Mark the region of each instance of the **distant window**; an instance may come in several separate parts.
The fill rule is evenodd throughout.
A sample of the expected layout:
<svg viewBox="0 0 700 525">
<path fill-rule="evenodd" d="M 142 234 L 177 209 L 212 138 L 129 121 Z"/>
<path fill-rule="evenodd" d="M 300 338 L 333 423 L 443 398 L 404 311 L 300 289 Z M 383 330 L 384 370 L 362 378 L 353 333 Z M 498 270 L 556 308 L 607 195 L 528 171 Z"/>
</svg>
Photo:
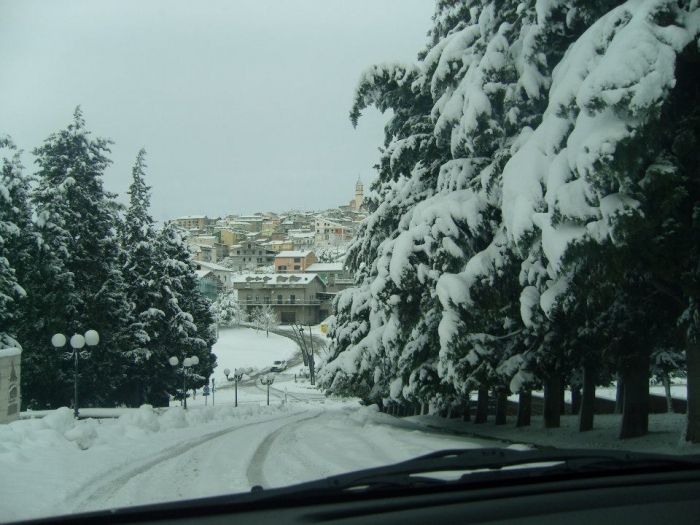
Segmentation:
<svg viewBox="0 0 700 525">
<path fill-rule="evenodd" d="M 301 270 L 301 266 L 299 265 L 295 265 L 294 268 L 294 270 Z"/>
<path fill-rule="evenodd" d="M 291 304 L 295 304 L 296 303 L 296 299 L 294 294 L 290 295 L 290 302 Z"/>
<path fill-rule="evenodd" d="M 236 254 L 239 255 L 240 255 L 240 250 L 237 250 Z"/>
<path fill-rule="evenodd" d="M 256 294 L 255 297 L 255 302 L 259 302 L 259 295 Z"/>
<path fill-rule="evenodd" d="M 299 257 L 295 257 L 294 260 L 295 263 L 299 263 L 301 259 Z"/>
<path fill-rule="evenodd" d="M 278 296 L 277 294 L 277 304 L 283 304 L 283 297 L 280 293 Z"/>
<path fill-rule="evenodd" d="M 246 298 L 247 302 L 251 302 L 252 300 L 252 295 L 246 295 Z"/>
<path fill-rule="evenodd" d="M 248 244 L 247 247 L 249 249 L 251 249 L 251 244 Z"/>
</svg>

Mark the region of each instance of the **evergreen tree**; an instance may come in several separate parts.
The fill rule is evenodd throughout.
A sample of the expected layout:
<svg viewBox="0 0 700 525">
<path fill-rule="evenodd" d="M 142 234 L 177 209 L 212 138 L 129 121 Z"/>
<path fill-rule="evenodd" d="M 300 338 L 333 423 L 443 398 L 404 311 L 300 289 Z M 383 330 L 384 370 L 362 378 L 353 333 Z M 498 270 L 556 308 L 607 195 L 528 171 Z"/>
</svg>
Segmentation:
<svg viewBox="0 0 700 525">
<path fill-rule="evenodd" d="M 83 407 L 95 404 L 110 406 L 116 403 L 115 391 L 125 374 L 125 361 L 121 346 L 127 330 L 132 324 L 131 311 L 118 259 L 120 250 L 116 234 L 119 208 L 114 195 L 104 190 L 102 176 L 110 161 L 107 157 L 110 141 L 100 138 L 92 139 L 85 126 L 81 111 L 77 108 L 72 122 L 66 129 L 51 135 L 41 147 L 35 149 L 38 185 L 32 196 L 36 214 L 36 226 L 42 240 L 42 248 L 37 259 L 37 272 L 32 281 L 31 291 L 36 301 L 28 317 L 34 320 L 34 327 L 25 326 L 26 354 L 23 366 L 24 399 L 36 409 L 70 404 L 73 377 L 72 363 L 56 358 L 57 351 L 50 344 L 52 335 L 59 332 L 69 336 L 92 329 L 97 330 L 100 336 L 100 344 L 91 350 L 89 358 L 81 360 L 78 382 Z"/>
<path fill-rule="evenodd" d="M 132 340 L 125 355 L 129 360 L 128 376 L 121 389 L 120 397 L 128 406 L 138 406 L 147 401 L 161 404 L 162 400 L 147 399 L 146 393 L 151 380 L 146 362 L 152 358 L 152 335 L 157 332 L 159 317 L 152 309 L 161 296 L 157 284 L 163 256 L 158 249 L 154 227 L 154 222 L 149 213 L 150 199 L 150 189 L 145 182 L 145 150 L 141 149 L 138 154 L 132 172 L 132 183 L 129 189 L 130 203 L 120 227 L 120 240 L 123 252 L 122 259 L 122 270 L 127 287 L 129 300 L 133 309 L 134 321 L 131 331 Z"/>
<path fill-rule="evenodd" d="M 28 179 L 23 175 L 19 153 L 9 137 L 0 137 L 0 150 L 7 149 L 12 155 L 11 159 L 4 156 L 0 184 L 0 348 L 22 348 L 17 340 L 18 302 L 25 297 L 26 292 L 19 282 L 16 267 L 26 268 L 28 261 L 26 246 L 22 244 L 26 240 L 30 230 L 22 230 L 29 226 L 30 211 L 27 205 Z"/>
</svg>

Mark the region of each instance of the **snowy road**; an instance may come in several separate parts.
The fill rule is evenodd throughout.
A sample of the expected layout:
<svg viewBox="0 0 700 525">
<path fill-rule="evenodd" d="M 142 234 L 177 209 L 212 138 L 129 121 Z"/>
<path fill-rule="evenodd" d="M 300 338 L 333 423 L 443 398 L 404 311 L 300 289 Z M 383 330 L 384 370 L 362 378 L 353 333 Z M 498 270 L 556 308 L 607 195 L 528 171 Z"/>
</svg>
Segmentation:
<svg viewBox="0 0 700 525">
<path fill-rule="evenodd" d="M 250 491 L 252 486 L 278 487 L 347 472 L 396 462 L 441 449 L 495 444 L 436 433 L 414 423 L 383 414 L 370 407 L 360 407 L 358 400 L 327 398 L 302 375 L 300 364 L 276 375 L 270 391 L 270 407 L 266 403 L 266 390 L 257 378 L 276 359 L 294 360 L 299 351 L 289 338 L 242 329 L 222 330 L 216 350 L 219 365 L 212 378 L 216 396 L 192 396 L 185 411 L 175 401 L 168 410 L 144 406 L 138 409 L 109 409 L 106 416 L 97 416 L 102 409 L 93 409 L 95 419 L 75 420 L 69 407 L 48 411 L 0 427 L 0 471 L 9 474 L 0 478 L 0 522 L 86 511 Z M 222 369 L 240 367 L 253 367 L 238 385 L 238 408 L 235 404 L 234 383 L 227 381 Z"/>
<path fill-rule="evenodd" d="M 256 484 L 265 487 L 282 486 L 358 469 L 392 463 L 443 448 L 480 446 L 472 440 L 426 432 L 412 425 L 366 409 L 331 407 L 309 404 L 302 412 L 282 413 L 278 419 L 252 422 L 227 429 L 219 430 L 171 447 L 155 457 L 134 462 L 85 486 L 71 511 L 76 512 L 248 491 Z M 377 418 L 386 420 L 379 424 Z"/>
</svg>

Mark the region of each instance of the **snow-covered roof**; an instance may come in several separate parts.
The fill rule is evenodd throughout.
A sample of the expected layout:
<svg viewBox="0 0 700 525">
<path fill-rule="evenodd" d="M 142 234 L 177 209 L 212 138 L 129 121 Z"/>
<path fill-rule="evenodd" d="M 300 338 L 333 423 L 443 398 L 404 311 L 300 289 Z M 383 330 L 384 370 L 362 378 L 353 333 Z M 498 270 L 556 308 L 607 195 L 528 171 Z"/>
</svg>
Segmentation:
<svg viewBox="0 0 700 525">
<path fill-rule="evenodd" d="M 235 284 L 256 283 L 261 283 L 267 286 L 287 286 L 291 284 L 307 284 L 316 279 L 322 282 L 317 274 L 305 273 L 282 274 L 274 273 L 266 273 L 264 274 L 242 274 L 232 277 L 231 281 Z"/>
<path fill-rule="evenodd" d="M 223 266 L 214 263 L 208 262 L 199 261 L 196 263 L 203 267 L 203 269 L 206 268 L 210 270 L 232 272 L 232 270 Z"/>
<path fill-rule="evenodd" d="M 204 219 L 208 217 L 205 215 L 188 215 L 190 216 L 185 216 L 179 217 L 175 220 L 199 219 Z"/>
<path fill-rule="evenodd" d="M 195 270 L 195 272 L 197 279 L 201 279 L 212 273 L 213 272 L 209 269 L 204 269 L 200 270 Z"/>
<path fill-rule="evenodd" d="M 279 253 L 276 257 L 305 257 L 309 255 L 313 251 L 307 250 L 303 251 L 283 251 Z"/>
<path fill-rule="evenodd" d="M 312 272 L 340 272 L 345 270 L 343 263 L 313 263 L 307 267 L 307 271 Z"/>
<path fill-rule="evenodd" d="M 290 232 L 290 237 L 295 238 L 314 238 L 316 234 L 314 233 L 316 232 L 304 232 L 294 233 Z"/>
</svg>

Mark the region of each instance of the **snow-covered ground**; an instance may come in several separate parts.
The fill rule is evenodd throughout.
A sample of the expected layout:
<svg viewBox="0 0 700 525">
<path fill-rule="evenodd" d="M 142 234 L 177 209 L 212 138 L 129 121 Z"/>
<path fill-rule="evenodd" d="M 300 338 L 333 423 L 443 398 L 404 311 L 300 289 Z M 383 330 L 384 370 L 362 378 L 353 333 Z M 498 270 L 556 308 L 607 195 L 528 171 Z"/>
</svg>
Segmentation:
<svg viewBox="0 0 700 525">
<path fill-rule="evenodd" d="M 142 408 L 124 411 L 117 419 L 88 419 L 75 421 L 69 407 L 47 412 L 45 416 L 0 426 L 0 522 L 50 515 L 236 492 L 248 492 L 253 485 L 281 486 L 366 467 L 391 463 L 443 448 L 487 445 L 486 441 L 426 431 L 419 424 L 399 420 L 353 401 L 325 398 L 302 377 L 293 378 L 298 365 L 276 375 L 269 407 L 265 405 L 265 390 L 255 378 L 245 378 L 239 385 L 239 407 L 234 407 L 234 390 L 223 375 L 223 368 L 251 367 L 264 369 L 276 359 L 293 359 L 296 349 L 293 340 L 244 329 L 223 331 L 215 350 L 220 362 L 215 371 L 215 405 L 202 395 L 188 401 L 188 411 L 176 406 L 166 409 Z"/>
<path fill-rule="evenodd" d="M 256 484 L 266 487 L 282 486 L 358 469 L 392 463 L 441 449 L 532 443 L 562 446 L 616 447 L 669 452 L 689 451 L 679 446 L 684 417 L 676 415 L 652 415 L 649 437 L 620 443 L 616 438 L 619 416 L 596 416 L 596 430 L 585 434 L 575 433 L 575 417 L 563 417 L 563 429 L 545 430 L 537 417 L 530 428 L 515 429 L 512 420 L 506 426 L 478 425 L 428 416 L 400 419 L 378 412 L 375 407 L 361 407 L 357 401 L 326 398 L 299 375 L 300 363 L 275 376 L 270 406 L 266 406 L 266 392 L 254 371 L 239 384 L 239 406 L 234 408 L 234 388 L 224 377 L 223 368 L 253 367 L 264 371 L 276 358 L 299 362 L 296 345 L 290 339 L 247 329 L 223 330 L 215 351 L 220 362 L 213 375 L 216 384 L 215 403 L 200 394 L 188 401 L 188 411 L 176 405 L 168 409 L 123 409 L 119 418 L 74 420 L 69 407 L 47 412 L 44 418 L 27 419 L 0 427 L 0 522 L 59 514 L 247 491 Z M 94 415 L 110 415 L 110 411 L 94 409 Z"/>
</svg>

